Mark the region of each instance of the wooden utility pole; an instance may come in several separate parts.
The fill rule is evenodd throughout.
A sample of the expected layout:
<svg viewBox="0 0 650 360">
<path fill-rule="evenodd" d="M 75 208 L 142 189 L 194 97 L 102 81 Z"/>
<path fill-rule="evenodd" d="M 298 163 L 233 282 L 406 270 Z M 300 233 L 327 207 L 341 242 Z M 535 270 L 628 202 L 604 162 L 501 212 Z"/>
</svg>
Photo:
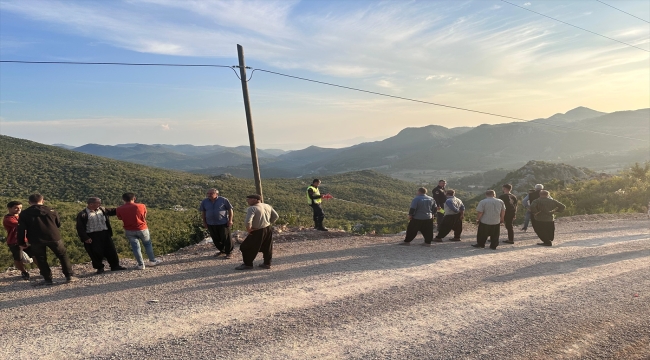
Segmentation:
<svg viewBox="0 0 650 360">
<path fill-rule="evenodd" d="M 238 51 L 239 65 L 242 88 L 246 116 L 248 129 L 249 141 L 256 189 L 257 193 L 261 196 L 263 202 L 263 196 L 259 166 L 252 119 L 247 81 L 246 67 L 245 64 L 243 47 L 238 44 L 237 47 Z"/>
</svg>

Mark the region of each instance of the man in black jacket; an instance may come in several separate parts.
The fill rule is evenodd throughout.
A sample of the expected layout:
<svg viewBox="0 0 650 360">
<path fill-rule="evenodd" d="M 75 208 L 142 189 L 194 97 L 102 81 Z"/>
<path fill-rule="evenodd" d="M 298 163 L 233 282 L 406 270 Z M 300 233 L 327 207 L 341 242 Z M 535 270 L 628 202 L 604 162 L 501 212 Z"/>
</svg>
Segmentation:
<svg viewBox="0 0 650 360">
<path fill-rule="evenodd" d="M 529 199 L 529 203 L 532 204 L 534 200 L 540 198 L 540 193 L 544 188 L 543 184 L 536 184 L 534 188 L 534 189 L 529 190 L 528 195 Z M 531 219 L 531 224 L 534 229 L 536 221 L 535 217 L 532 211 L 531 210 L 530 221 Z"/>
<path fill-rule="evenodd" d="M 438 186 L 434 188 L 432 192 L 432 196 L 438 206 L 436 214 L 437 230 L 440 231 L 440 226 L 442 223 L 445 215 L 444 210 L 444 205 L 447 199 L 446 190 L 445 191 L 446 181 L 444 180 L 439 180 Z"/>
<path fill-rule="evenodd" d="M 503 243 L 514 244 L 514 228 L 513 223 L 516 218 L 516 216 L 518 201 L 517 197 L 515 195 L 511 194 L 512 186 L 511 184 L 504 184 L 502 187 L 503 194 L 498 197 L 504 202 L 506 209 L 504 220 L 504 224 L 507 230 L 508 236 L 508 240 Z"/>
<path fill-rule="evenodd" d="M 127 269 L 119 264 L 119 259 L 112 237 L 113 234 L 109 218 L 116 215 L 116 208 L 108 209 L 101 206 L 101 199 L 96 197 L 91 197 L 87 199 L 87 207 L 77 214 L 76 223 L 76 228 L 78 235 L 91 259 L 92 265 L 98 275 L 104 272 L 103 258 L 106 258 L 111 268 L 111 271 L 125 270 Z"/>
<path fill-rule="evenodd" d="M 67 282 L 77 281 L 77 279 L 74 275 L 71 263 L 67 254 L 66 248 L 61 239 L 59 228 L 61 224 L 59 217 L 56 211 L 48 207 L 43 205 L 43 196 L 39 194 L 32 194 L 29 198 L 29 203 L 31 206 L 22 212 L 19 218 L 18 225 L 17 239 L 18 243 L 21 247 L 26 247 L 26 238 L 31 246 L 33 256 L 37 260 L 37 264 L 44 279 L 43 284 L 48 285 L 53 285 L 52 273 L 47 260 L 46 249 L 50 248 L 60 261 L 63 273 Z"/>
</svg>

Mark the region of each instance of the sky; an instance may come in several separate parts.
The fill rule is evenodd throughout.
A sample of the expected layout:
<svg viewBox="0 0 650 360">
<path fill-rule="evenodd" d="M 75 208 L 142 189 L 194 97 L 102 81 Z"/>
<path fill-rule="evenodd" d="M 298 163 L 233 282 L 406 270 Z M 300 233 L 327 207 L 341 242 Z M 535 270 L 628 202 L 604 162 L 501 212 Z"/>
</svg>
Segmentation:
<svg viewBox="0 0 650 360">
<path fill-rule="evenodd" d="M 243 45 L 247 66 L 376 92 L 527 119 L 545 118 L 581 106 L 605 112 L 650 108 L 650 53 L 554 21 L 498 0 L 460 1 L 288 1 L 146 0 L 79 1 L 0 0 L 0 60 L 206 64 L 237 65 L 237 44 Z M 0 64 L 0 134 L 51 144 L 60 143 L 79 146 L 87 143 L 114 144 L 121 143 L 218 145 L 233 146 L 249 144 L 240 81 L 230 68 L 142 67 L 4 64 Z M 257 144 L 260 148 L 300 149 L 310 145 L 339 147 L 391 137 L 404 128 L 434 124 L 451 127 L 501 123 L 512 120 L 367 94 L 256 71 L 248 84 Z M 511 1 L 515 4 L 646 50 L 650 49 L 650 24 L 595 1 Z M 606 0 L 610 5 L 650 21 L 650 1 Z"/>
</svg>

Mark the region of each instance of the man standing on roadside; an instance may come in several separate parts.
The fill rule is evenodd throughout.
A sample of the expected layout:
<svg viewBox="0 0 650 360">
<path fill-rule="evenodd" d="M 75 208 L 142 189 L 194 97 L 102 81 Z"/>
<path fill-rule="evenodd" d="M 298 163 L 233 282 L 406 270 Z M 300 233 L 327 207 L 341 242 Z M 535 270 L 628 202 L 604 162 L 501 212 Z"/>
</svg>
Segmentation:
<svg viewBox="0 0 650 360">
<path fill-rule="evenodd" d="M 445 185 L 446 187 L 446 180 L 439 180 L 438 185 L 432 192 L 432 196 L 435 201 L 437 205 L 436 219 L 438 232 L 439 231 L 445 215 L 444 205 L 447 199 Z"/>
<path fill-rule="evenodd" d="M 311 185 L 307 189 L 307 198 L 309 206 L 311 207 L 313 212 L 314 228 L 321 231 L 328 231 L 328 229 L 323 226 L 323 223 L 325 215 L 322 209 L 321 204 L 323 196 L 320 193 L 319 186 L 322 182 L 318 179 L 314 179 Z"/>
<path fill-rule="evenodd" d="M 534 230 L 542 242 L 537 244 L 543 246 L 552 246 L 552 242 L 554 239 L 555 224 L 554 226 L 554 214 L 565 210 L 566 206 L 558 201 L 551 198 L 549 192 L 545 190 L 540 190 L 540 197 L 531 203 L 530 210 L 535 219 Z"/>
<path fill-rule="evenodd" d="M 496 250 L 499 244 L 500 226 L 504 221 L 505 211 L 505 205 L 503 201 L 495 197 L 495 190 L 489 190 L 485 192 L 486 198 L 480 201 L 476 208 L 477 214 L 478 231 L 477 232 L 477 244 L 473 244 L 472 246 L 478 248 L 484 248 L 488 237 L 491 239 L 490 247 L 492 250 Z"/>
<path fill-rule="evenodd" d="M 61 225 L 58 213 L 54 210 L 44 205 L 43 204 L 43 196 L 39 194 L 31 194 L 29 198 L 30 207 L 21 212 L 18 222 L 17 237 L 17 243 L 23 249 L 29 246 L 36 261 L 39 268 L 40 272 L 44 279 L 42 284 L 49 285 L 53 285 L 52 273 L 47 260 L 46 251 L 48 247 L 60 261 L 62 270 L 67 282 L 78 281 L 74 275 L 71 262 L 67 254 L 66 248 L 61 238 L 59 229 Z"/>
<path fill-rule="evenodd" d="M 508 240 L 503 243 L 514 244 L 514 230 L 513 223 L 516 217 L 517 208 L 518 202 L 517 197 L 511 194 L 512 186 L 511 184 L 506 184 L 502 186 L 503 194 L 499 196 L 499 199 L 503 201 L 505 205 L 506 213 L 505 211 L 504 223 L 508 236 Z"/>
<path fill-rule="evenodd" d="M 545 187 L 541 184 L 536 184 L 534 188 L 535 189 L 529 190 L 528 196 L 529 198 L 529 203 L 532 204 L 534 200 L 538 199 L 540 197 L 540 193 L 544 188 Z M 534 214 L 531 210 L 531 214 L 530 218 L 531 224 L 534 229 L 536 223 Z"/>
<path fill-rule="evenodd" d="M 425 242 L 423 245 L 431 245 L 433 238 L 433 215 L 437 209 L 436 201 L 431 197 L 427 195 L 427 189 L 423 187 L 418 189 L 417 194 L 411 203 L 408 216 L 409 222 L 407 227 L 405 239 L 400 245 L 410 245 L 411 241 L 416 237 L 418 232 L 421 232 L 424 238 Z"/>
<path fill-rule="evenodd" d="M 207 196 L 201 203 L 199 209 L 201 213 L 204 227 L 207 228 L 213 241 L 214 246 L 219 250 L 214 256 L 215 258 L 224 253 L 227 260 L 233 257 L 232 252 L 234 245 L 231 235 L 231 230 L 233 223 L 233 208 L 227 198 L 220 197 L 217 189 L 212 188 L 207 191 Z"/>
<path fill-rule="evenodd" d="M 270 270 L 271 266 L 273 243 L 272 235 L 273 235 L 272 225 L 279 217 L 276 211 L 269 205 L 261 202 L 261 196 L 257 194 L 247 196 L 246 200 L 249 206 L 245 220 L 245 224 L 248 235 L 244 241 L 240 244 L 240 251 L 242 252 L 243 264 L 235 268 L 237 270 L 248 270 L 253 268 L 253 262 L 258 252 L 262 252 L 264 261 L 259 267 Z"/>
<path fill-rule="evenodd" d="M 433 241 L 436 242 L 442 242 L 444 237 L 448 235 L 453 229 L 454 233 L 454 237 L 449 241 L 461 241 L 461 234 L 463 229 L 462 224 L 463 224 L 465 207 L 461 200 L 455 197 L 455 191 L 451 189 L 446 191 L 447 198 L 444 204 L 444 216 L 440 228 L 436 237 Z"/>
<path fill-rule="evenodd" d="M 21 271 L 22 280 L 29 280 L 31 275 L 27 272 L 22 260 L 23 260 L 23 256 L 20 252 L 24 252 L 29 256 L 31 256 L 31 251 L 28 243 L 23 251 L 17 241 L 17 231 L 19 215 L 22 210 L 22 203 L 18 201 L 12 201 L 7 204 L 8 214 L 5 215 L 3 219 L 3 225 L 7 233 L 6 242 L 12 255 L 16 269 Z"/>
<path fill-rule="evenodd" d="M 119 258 L 112 238 L 113 233 L 109 217 L 116 215 L 116 208 L 108 209 L 101 206 L 101 199 L 97 197 L 91 197 L 87 199 L 87 207 L 76 215 L 76 227 L 77 233 L 84 246 L 91 260 L 93 268 L 96 269 L 96 273 L 100 274 L 104 273 L 104 267 L 103 258 L 107 259 L 112 271 L 126 270 L 127 269 L 119 264 Z"/>
<path fill-rule="evenodd" d="M 145 204 L 135 203 L 136 197 L 134 193 L 125 193 L 122 197 L 124 204 L 116 209 L 117 218 L 122 220 L 124 226 L 125 234 L 131 245 L 132 251 L 138 264 L 135 269 L 144 270 L 145 266 L 141 251 L 140 240 L 142 242 L 149 260 L 148 266 L 156 266 L 163 261 L 156 258 L 154 252 L 146 220 L 147 210 Z"/>
</svg>

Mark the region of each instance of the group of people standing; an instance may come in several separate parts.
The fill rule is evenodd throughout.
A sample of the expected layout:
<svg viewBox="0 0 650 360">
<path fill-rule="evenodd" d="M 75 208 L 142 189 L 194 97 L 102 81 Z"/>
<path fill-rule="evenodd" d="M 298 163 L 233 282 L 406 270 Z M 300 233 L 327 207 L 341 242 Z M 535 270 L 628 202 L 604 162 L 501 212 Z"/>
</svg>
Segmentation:
<svg viewBox="0 0 650 360">
<path fill-rule="evenodd" d="M 419 188 L 415 197 L 411 203 L 408 216 L 409 220 L 404 241 L 399 245 L 410 245 L 419 232 L 424 236 L 424 246 L 431 246 L 432 242 L 441 242 L 452 230 L 454 234 L 450 241 L 461 241 L 465 209 L 463 202 L 455 196 L 455 191 L 451 189 L 446 189 L 446 180 L 440 180 L 437 187 L 433 191 L 433 197 L 427 195 L 428 190 L 423 187 Z M 503 243 L 514 244 L 514 226 L 518 205 L 518 198 L 511 193 L 513 186 L 505 183 L 502 187 L 502 194 L 497 197 L 494 190 L 486 191 L 485 198 L 478 203 L 476 208 L 477 216 L 476 221 L 478 225 L 475 248 L 485 248 L 488 241 L 491 249 L 496 250 L 499 245 L 500 227 L 505 226 L 509 238 Z M 543 184 L 537 184 L 534 189 L 529 191 L 523 202 L 527 210 L 523 230 L 525 231 L 530 220 L 535 231 L 542 242 L 537 244 L 543 246 L 552 246 L 555 231 L 554 220 L 554 214 L 565 210 L 565 205 L 553 199 L 548 191 L 543 190 Z M 438 233 L 434 236 L 434 218 L 437 224 Z"/>
</svg>

